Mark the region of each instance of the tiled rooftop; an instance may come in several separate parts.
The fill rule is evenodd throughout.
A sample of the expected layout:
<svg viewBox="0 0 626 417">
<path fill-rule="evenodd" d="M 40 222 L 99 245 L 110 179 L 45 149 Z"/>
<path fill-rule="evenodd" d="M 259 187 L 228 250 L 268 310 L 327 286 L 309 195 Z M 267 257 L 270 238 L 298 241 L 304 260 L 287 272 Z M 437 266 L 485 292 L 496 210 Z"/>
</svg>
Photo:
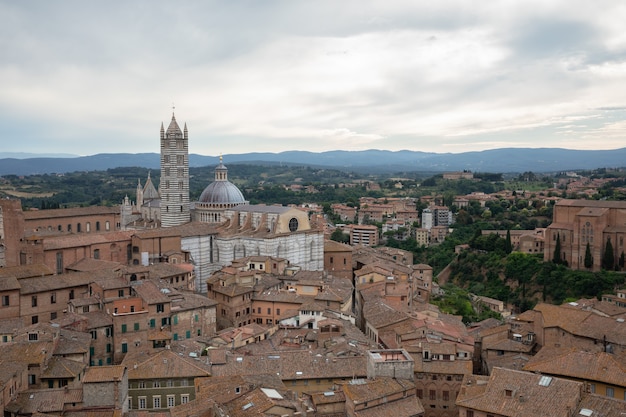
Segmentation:
<svg viewBox="0 0 626 417">
<path fill-rule="evenodd" d="M 97 383 L 104 382 L 121 381 L 123 377 L 126 367 L 122 365 L 115 365 L 113 366 L 98 366 L 90 367 L 86 370 L 85 375 L 83 381 L 85 383 Z"/>
</svg>

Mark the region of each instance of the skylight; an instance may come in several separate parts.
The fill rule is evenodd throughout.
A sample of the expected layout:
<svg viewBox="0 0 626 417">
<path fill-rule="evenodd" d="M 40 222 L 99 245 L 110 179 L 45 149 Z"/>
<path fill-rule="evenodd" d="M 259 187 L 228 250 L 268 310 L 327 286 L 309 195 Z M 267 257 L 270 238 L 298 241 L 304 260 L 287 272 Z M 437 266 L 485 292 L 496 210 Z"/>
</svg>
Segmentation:
<svg viewBox="0 0 626 417">
<path fill-rule="evenodd" d="M 539 385 L 542 386 L 546 387 L 549 386 L 552 380 L 552 377 L 546 376 L 542 376 L 539 381 Z"/>
</svg>

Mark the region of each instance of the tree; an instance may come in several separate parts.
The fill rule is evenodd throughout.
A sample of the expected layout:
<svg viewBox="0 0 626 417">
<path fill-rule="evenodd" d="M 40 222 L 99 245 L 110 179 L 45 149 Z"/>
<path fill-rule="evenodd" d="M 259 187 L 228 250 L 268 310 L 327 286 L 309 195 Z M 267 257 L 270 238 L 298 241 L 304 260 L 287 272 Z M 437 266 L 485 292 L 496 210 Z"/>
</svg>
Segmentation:
<svg viewBox="0 0 626 417">
<path fill-rule="evenodd" d="M 540 264 L 536 256 L 521 252 L 513 252 L 506 259 L 505 270 L 505 274 L 507 278 L 517 281 L 522 293 L 522 299 L 526 299 L 526 283 L 530 282 L 532 278 L 539 270 Z"/>
<path fill-rule="evenodd" d="M 332 233 L 330 237 L 331 240 L 336 241 L 342 243 L 348 243 L 349 241 L 349 235 L 343 232 L 340 228 L 336 228 Z"/>
<path fill-rule="evenodd" d="M 584 262 L 584 266 L 589 269 L 590 268 L 592 268 L 593 264 L 593 256 L 592 256 L 589 242 L 587 242 L 585 253 Z"/>
<path fill-rule="evenodd" d="M 507 231 L 504 249 L 506 254 L 508 255 L 509 254 L 512 252 L 512 245 L 511 238 L 510 229 L 507 229 Z"/>
<path fill-rule="evenodd" d="M 562 262 L 561 253 L 561 249 L 560 234 L 557 234 L 557 236 L 553 257 L 553 263 L 557 264 L 561 264 Z"/>
<path fill-rule="evenodd" d="M 610 238 L 608 238 L 606 243 L 602 266 L 606 270 L 613 270 L 615 262 L 614 257 L 613 247 Z"/>
</svg>

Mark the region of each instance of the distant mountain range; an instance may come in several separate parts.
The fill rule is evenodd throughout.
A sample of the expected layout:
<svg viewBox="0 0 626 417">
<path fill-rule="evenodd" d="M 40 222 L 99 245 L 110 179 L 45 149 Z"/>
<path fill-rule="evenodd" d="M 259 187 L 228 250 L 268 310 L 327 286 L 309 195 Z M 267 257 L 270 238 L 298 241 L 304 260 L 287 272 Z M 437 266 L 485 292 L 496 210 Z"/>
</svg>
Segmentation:
<svg viewBox="0 0 626 417">
<path fill-rule="evenodd" d="M 572 150 L 556 148 L 503 148 L 476 152 L 452 153 L 433 153 L 414 151 L 389 151 L 377 150 L 355 151 L 330 151 L 318 153 L 303 151 L 289 151 L 278 153 L 252 153 L 224 155 L 224 164 L 277 164 L 332 168 L 348 171 L 379 173 L 408 172 L 436 172 L 459 171 L 510 173 L 531 171 L 538 173 L 603 168 L 626 167 L 626 148 L 611 150 Z M 0 175 L 24 175 L 102 170 L 119 167 L 142 167 L 159 170 L 160 154 L 152 153 L 128 154 L 98 154 L 90 156 L 62 157 L 30 157 L 18 159 L 9 154 L 0 153 Z M 213 166 L 219 162 L 219 158 L 215 157 L 190 154 L 190 167 Z"/>
</svg>

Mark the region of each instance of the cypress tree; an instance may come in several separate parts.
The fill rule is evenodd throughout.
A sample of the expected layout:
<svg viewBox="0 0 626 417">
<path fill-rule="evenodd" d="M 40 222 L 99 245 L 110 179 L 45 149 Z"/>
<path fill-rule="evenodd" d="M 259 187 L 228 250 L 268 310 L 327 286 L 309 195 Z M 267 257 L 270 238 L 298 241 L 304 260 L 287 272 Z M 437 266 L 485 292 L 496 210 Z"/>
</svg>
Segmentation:
<svg viewBox="0 0 626 417">
<path fill-rule="evenodd" d="M 553 263 L 557 264 L 561 264 L 562 263 L 561 254 L 561 249 L 560 234 L 557 234 L 557 236 L 553 257 Z"/>
<path fill-rule="evenodd" d="M 610 238 L 608 238 L 607 241 L 605 248 L 605 251 L 603 259 L 603 268 L 606 270 L 613 270 L 614 268 L 614 262 L 615 264 L 614 258 L 613 247 Z"/>
<path fill-rule="evenodd" d="M 506 254 L 510 254 L 512 251 L 512 247 L 511 238 L 510 229 L 507 229 L 506 239 L 505 246 L 505 252 Z"/>
<path fill-rule="evenodd" d="M 584 266 L 587 268 L 591 268 L 593 265 L 593 258 L 591 252 L 589 243 L 587 242 L 585 253 L 584 262 Z"/>
</svg>

